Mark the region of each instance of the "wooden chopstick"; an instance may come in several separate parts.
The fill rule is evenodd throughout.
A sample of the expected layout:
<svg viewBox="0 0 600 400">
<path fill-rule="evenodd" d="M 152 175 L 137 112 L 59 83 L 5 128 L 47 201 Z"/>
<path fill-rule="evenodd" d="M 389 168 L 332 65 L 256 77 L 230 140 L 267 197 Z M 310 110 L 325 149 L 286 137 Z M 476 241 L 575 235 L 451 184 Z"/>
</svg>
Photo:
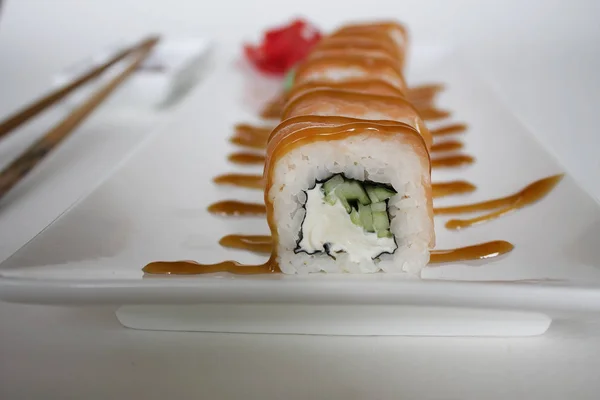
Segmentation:
<svg viewBox="0 0 600 400">
<path fill-rule="evenodd" d="M 1 122 L 0 123 L 0 139 L 48 107 L 54 104 L 82 85 L 99 76 L 106 70 L 132 53 L 137 50 L 143 48 L 156 41 L 156 37 L 150 37 L 137 44 L 129 48 L 120 51 L 112 58 L 103 64 L 95 68 L 73 81 L 57 89 Z"/>
<path fill-rule="evenodd" d="M 134 52 L 135 58 L 128 67 L 106 84 L 99 89 L 83 104 L 75 109 L 64 119 L 27 149 L 24 153 L 6 167 L 0 174 L 0 199 L 30 171 L 52 150 L 63 140 L 88 116 L 122 83 L 131 75 L 148 56 L 159 39 L 156 36 L 148 41 Z"/>
</svg>

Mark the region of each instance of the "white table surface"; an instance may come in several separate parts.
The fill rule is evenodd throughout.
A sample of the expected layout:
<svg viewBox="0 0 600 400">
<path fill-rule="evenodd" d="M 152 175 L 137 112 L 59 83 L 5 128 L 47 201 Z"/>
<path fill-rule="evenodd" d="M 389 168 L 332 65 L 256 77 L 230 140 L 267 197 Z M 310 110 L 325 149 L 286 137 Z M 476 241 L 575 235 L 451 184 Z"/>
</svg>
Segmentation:
<svg viewBox="0 0 600 400">
<path fill-rule="evenodd" d="M 557 320 L 544 337 L 523 339 L 432 338 L 367 338 L 142 332 L 124 329 L 118 324 L 110 307 L 74 308 L 0 303 L 0 399 L 206 398 L 211 399 L 245 398 L 416 399 L 597 398 L 600 345 L 600 321 Z M 173 36 L 210 36 L 229 43 L 255 34 L 263 27 L 301 13 L 327 27 L 352 18 L 393 15 L 406 21 L 418 43 L 452 43 L 464 52 L 497 92 L 591 194 L 600 199 L 600 162 L 596 154 L 600 144 L 596 121 L 600 80 L 596 75 L 600 68 L 600 4 L 596 1 L 505 1 L 501 3 L 472 0 L 442 1 L 307 1 L 291 3 L 269 0 L 247 2 L 224 0 L 214 4 L 182 0 L 176 1 L 107 0 L 102 2 L 10 0 L 0 10 L 0 117 L 9 114 L 46 90 L 53 74 L 96 49 L 123 38 L 138 38 L 152 30 Z M 96 115 L 47 161 L 43 171 L 32 175 L 0 204 L 0 261 L 8 257 L 75 201 L 96 186 L 156 123 L 177 117 L 177 108 L 157 115 Z M 0 166 L 5 164 L 61 115 L 58 109 L 0 143 Z M 127 136 L 114 133 L 125 125 L 130 128 Z"/>
</svg>

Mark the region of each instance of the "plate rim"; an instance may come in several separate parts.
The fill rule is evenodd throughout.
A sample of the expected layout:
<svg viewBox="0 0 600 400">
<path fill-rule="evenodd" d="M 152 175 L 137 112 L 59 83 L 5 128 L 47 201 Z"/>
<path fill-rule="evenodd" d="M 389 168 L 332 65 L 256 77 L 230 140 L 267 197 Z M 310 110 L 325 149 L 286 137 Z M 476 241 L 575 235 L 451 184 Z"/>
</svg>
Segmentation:
<svg viewBox="0 0 600 400">
<path fill-rule="evenodd" d="M 268 303 L 272 302 L 298 304 L 342 304 L 436 306 L 504 309 L 534 311 L 577 311 L 587 313 L 600 313 L 600 287 L 556 283 L 508 281 L 473 281 L 405 279 L 395 280 L 371 280 L 343 279 L 344 275 L 337 275 L 331 280 L 316 279 L 307 286 L 306 281 L 313 278 L 295 275 L 271 280 L 259 280 L 221 279 L 215 284 L 216 279 L 160 278 L 141 280 L 126 279 L 122 280 L 104 279 L 99 281 L 58 279 L 52 280 L 0 276 L 0 299 L 10 302 L 36 304 L 66 304 L 78 299 L 77 305 L 129 304 Z M 164 286 L 164 279 L 171 281 L 169 286 Z"/>
</svg>

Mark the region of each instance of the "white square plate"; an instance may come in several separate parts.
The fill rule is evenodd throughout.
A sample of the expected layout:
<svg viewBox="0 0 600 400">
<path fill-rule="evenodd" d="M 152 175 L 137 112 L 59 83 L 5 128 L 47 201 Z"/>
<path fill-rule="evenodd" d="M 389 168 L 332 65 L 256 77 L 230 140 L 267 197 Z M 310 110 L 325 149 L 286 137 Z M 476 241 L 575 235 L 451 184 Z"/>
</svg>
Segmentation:
<svg viewBox="0 0 600 400">
<path fill-rule="evenodd" d="M 183 117 L 138 151 L 137 155 L 91 194 L 68 211 L 0 266 L 0 298 L 21 302 L 57 303 L 180 304 L 256 304 L 414 306 L 495 309 L 547 313 L 600 310 L 600 209 L 597 203 L 567 175 L 549 196 L 538 203 L 497 220 L 458 232 L 444 229 L 446 218 L 436 217 L 438 248 L 450 248 L 501 239 L 516 245 L 512 253 L 489 262 L 456 263 L 426 269 L 421 280 L 382 274 L 357 276 L 211 275 L 184 277 L 144 277 L 141 268 L 150 261 L 192 259 L 210 263 L 230 259 L 252 263 L 264 261 L 261 256 L 220 248 L 218 238 L 231 233 L 268 234 L 264 218 L 222 218 L 208 214 L 206 206 L 223 198 L 261 202 L 261 191 L 214 186 L 212 179 L 216 174 L 243 170 L 228 163 L 225 156 L 236 149 L 227 141 L 236 122 L 256 122 L 257 97 L 264 101 L 276 85 L 238 66 L 238 48 L 219 48 L 216 54 L 217 68 L 184 105 Z M 462 204 L 511 194 L 536 179 L 562 172 L 561 166 L 512 114 L 509 106 L 501 104 L 457 54 L 437 48 L 416 47 L 413 52 L 408 82 L 442 82 L 448 86 L 440 98 L 440 106 L 453 112 L 452 120 L 470 125 L 464 137 L 466 151 L 478 160 L 467 168 L 434 171 L 433 182 L 460 178 L 477 184 L 477 191 L 469 195 L 436 200 L 436 205 Z M 245 328 L 213 327 L 207 330 L 262 331 Z M 144 325 L 156 329 L 178 329 L 171 321 L 171 326 Z M 181 325 L 179 329 L 198 329 L 190 325 Z"/>
</svg>

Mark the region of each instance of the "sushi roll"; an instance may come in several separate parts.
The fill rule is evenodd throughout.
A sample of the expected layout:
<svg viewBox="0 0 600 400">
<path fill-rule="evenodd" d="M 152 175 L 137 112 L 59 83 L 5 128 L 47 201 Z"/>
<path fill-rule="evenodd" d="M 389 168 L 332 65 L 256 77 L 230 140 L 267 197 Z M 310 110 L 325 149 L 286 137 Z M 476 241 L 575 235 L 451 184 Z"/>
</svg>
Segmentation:
<svg viewBox="0 0 600 400">
<path fill-rule="evenodd" d="M 267 218 L 272 232 L 275 256 L 282 272 L 290 274 L 303 274 L 323 271 L 328 272 L 372 273 L 377 271 L 418 273 L 429 260 L 429 250 L 435 243 L 431 194 L 430 161 L 426 143 L 420 133 L 410 125 L 394 121 L 369 121 L 346 117 L 305 115 L 289 118 L 276 127 L 269 138 L 265 168 Z"/>
<path fill-rule="evenodd" d="M 272 234 L 275 258 L 282 272 L 292 274 L 327 272 L 373 273 L 378 271 L 416 273 L 429 262 L 429 250 L 435 245 L 431 184 L 431 165 L 429 155 L 432 138 L 415 108 L 405 97 L 407 91 L 402 70 L 407 39 L 406 32 L 401 25 L 393 23 L 347 25 L 322 40 L 303 63 L 297 67 L 293 84 L 285 97 L 281 115 L 282 122 L 273 130 L 268 140 L 264 174 L 267 217 Z"/>
</svg>

